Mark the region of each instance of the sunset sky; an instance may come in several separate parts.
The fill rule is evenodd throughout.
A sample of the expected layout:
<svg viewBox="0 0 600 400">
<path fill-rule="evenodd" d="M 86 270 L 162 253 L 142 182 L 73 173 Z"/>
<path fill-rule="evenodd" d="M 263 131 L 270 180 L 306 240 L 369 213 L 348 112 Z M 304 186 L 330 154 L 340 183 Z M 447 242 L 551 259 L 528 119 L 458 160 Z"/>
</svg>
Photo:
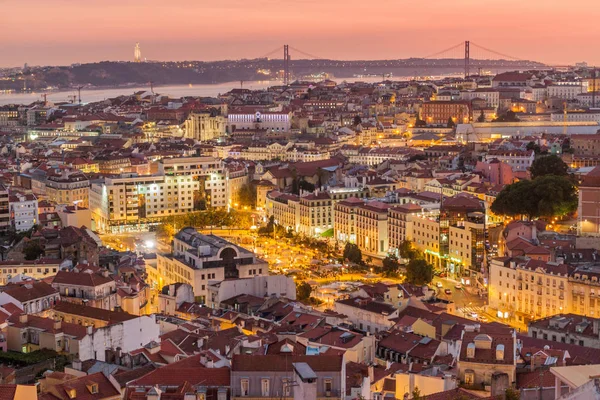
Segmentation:
<svg viewBox="0 0 600 400">
<path fill-rule="evenodd" d="M 0 0 L 2 19 L 0 26 L 0 66 L 65 64 L 106 60 L 132 60 L 135 41 L 141 43 L 142 57 L 152 60 L 210 60 L 260 57 L 285 43 L 314 55 L 337 59 L 370 59 L 403 58 L 425 56 L 468 39 L 477 44 L 517 57 L 555 64 L 572 63 L 582 61 L 600 65 L 600 52 L 596 51 L 600 42 L 600 31 L 596 23 L 600 18 L 599 0 L 580 0 L 572 3 L 556 0 L 436 0 L 425 1 L 403 0 L 162 0 Z M 292 58 L 300 58 L 291 51 Z"/>
</svg>

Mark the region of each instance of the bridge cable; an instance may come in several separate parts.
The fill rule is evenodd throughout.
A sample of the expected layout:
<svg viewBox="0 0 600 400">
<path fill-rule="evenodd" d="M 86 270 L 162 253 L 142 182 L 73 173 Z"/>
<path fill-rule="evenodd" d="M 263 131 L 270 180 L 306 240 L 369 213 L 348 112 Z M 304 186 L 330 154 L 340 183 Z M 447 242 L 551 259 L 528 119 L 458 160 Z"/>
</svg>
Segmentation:
<svg viewBox="0 0 600 400">
<path fill-rule="evenodd" d="M 505 54 L 489 49 L 471 42 L 470 45 L 498 56 L 504 57 L 504 58 L 516 61 L 528 61 L 517 57 L 515 57 Z"/>
<path fill-rule="evenodd" d="M 326 58 L 321 57 L 313 55 L 309 53 L 304 52 L 298 49 L 291 46 L 289 46 L 290 49 L 307 57 L 319 60 L 325 60 Z"/>
<path fill-rule="evenodd" d="M 425 59 L 434 58 L 444 53 L 446 53 L 452 50 L 454 50 L 460 47 L 464 47 L 464 42 L 462 42 L 458 44 L 443 50 L 424 57 L 421 57 L 421 59 Z"/>
</svg>

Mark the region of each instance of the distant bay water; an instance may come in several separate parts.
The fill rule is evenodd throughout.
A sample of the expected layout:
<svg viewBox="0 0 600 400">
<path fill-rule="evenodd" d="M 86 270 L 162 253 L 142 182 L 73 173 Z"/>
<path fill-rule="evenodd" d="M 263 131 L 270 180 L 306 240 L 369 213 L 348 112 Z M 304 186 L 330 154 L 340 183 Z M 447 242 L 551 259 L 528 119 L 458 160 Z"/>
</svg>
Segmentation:
<svg viewBox="0 0 600 400">
<path fill-rule="evenodd" d="M 166 95 L 174 98 L 178 98 L 186 96 L 215 97 L 236 88 L 242 87 L 246 89 L 255 90 L 265 89 L 271 86 L 281 85 L 281 82 L 275 81 L 244 81 L 242 86 L 239 81 L 214 84 L 177 85 L 169 86 L 158 86 L 154 88 L 155 93 Z M 24 93 L 0 93 L 0 105 L 13 104 L 28 104 L 43 99 L 42 95 L 46 93 L 48 102 L 67 102 L 77 95 L 77 89 L 62 91 L 40 91 Z M 83 103 L 95 102 L 124 95 L 130 95 L 139 91 L 150 91 L 150 86 L 134 86 L 130 87 L 103 88 L 93 89 L 82 89 L 81 95 Z M 381 82 L 382 76 L 368 76 L 366 77 L 333 78 L 338 84 L 344 81 L 349 82 L 355 82 L 359 81 L 372 83 Z M 394 76 L 385 79 L 396 81 L 403 81 L 411 79 L 410 77 Z"/>
</svg>

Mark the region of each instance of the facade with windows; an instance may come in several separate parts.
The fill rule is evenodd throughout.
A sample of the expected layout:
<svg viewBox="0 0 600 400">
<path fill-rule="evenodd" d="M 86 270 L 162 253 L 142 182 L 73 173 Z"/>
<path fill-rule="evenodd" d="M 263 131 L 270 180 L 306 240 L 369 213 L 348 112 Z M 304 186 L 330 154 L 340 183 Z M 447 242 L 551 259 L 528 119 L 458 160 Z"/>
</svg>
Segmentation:
<svg viewBox="0 0 600 400">
<path fill-rule="evenodd" d="M 336 355 L 296 355 L 292 354 L 262 355 L 243 355 L 234 355 L 231 364 L 231 399 L 235 400 L 247 398 L 253 399 L 262 398 L 268 399 L 277 398 L 284 398 L 289 399 L 294 398 L 294 391 L 299 390 L 294 378 L 294 364 L 305 363 L 313 370 L 316 376 L 316 399 L 331 398 L 344 398 L 346 393 L 346 378 L 344 356 Z"/>
<path fill-rule="evenodd" d="M 161 288 L 167 285 L 178 283 L 185 283 L 191 285 L 195 296 L 199 298 L 202 303 L 206 301 L 210 284 L 233 278 L 248 278 L 267 275 L 269 274 L 267 263 L 255 257 L 254 253 L 214 235 L 204 235 L 198 232 L 194 228 L 186 227 L 174 236 L 172 254 L 157 254 L 157 267 L 156 282 L 150 282 L 154 286 Z"/>
</svg>

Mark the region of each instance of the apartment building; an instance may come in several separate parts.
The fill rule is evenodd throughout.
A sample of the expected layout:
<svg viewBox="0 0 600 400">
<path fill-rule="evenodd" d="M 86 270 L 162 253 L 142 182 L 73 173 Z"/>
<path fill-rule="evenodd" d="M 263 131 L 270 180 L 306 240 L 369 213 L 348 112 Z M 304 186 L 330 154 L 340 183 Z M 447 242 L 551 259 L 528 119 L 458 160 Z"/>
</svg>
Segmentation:
<svg viewBox="0 0 600 400">
<path fill-rule="evenodd" d="M 90 205 L 94 229 L 100 232 L 117 232 L 126 230 L 132 227 L 145 227 L 149 224 L 156 223 L 168 216 L 184 214 L 209 207 L 225 207 L 227 203 L 227 178 L 222 161 L 212 157 L 192 157 L 186 158 L 164 159 L 160 162 L 157 175 L 147 176 L 140 176 L 133 174 L 125 175 L 115 178 L 105 178 L 103 182 L 92 184 L 90 191 Z"/>
<path fill-rule="evenodd" d="M 278 191 L 272 191 L 266 194 L 266 215 L 273 216 L 275 222 L 289 230 L 297 231 L 299 229 L 300 217 L 299 196 L 295 195 L 282 193 Z"/>
<path fill-rule="evenodd" d="M 501 162 L 506 163 L 511 166 L 511 167 L 514 172 L 519 171 L 525 171 L 529 169 L 535 159 L 535 152 L 532 150 L 490 150 L 485 157 L 486 162 L 496 159 Z"/>
<path fill-rule="evenodd" d="M 423 214 L 421 215 L 413 215 L 413 222 L 412 226 L 413 234 L 413 243 L 416 248 L 423 252 L 426 261 L 438 268 L 442 267 L 442 262 L 443 258 L 440 253 L 440 230 L 439 215 L 431 214 Z"/>
<path fill-rule="evenodd" d="M 395 252 L 396 256 L 400 256 L 397 251 L 403 241 L 412 241 L 414 237 L 413 233 L 414 217 L 415 214 L 422 213 L 423 210 L 421 206 L 413 203 L 408 203 L 389 208 L 388 219 L 388 227 L 389 231 L 388 235 L 389 241 L 389 248 L 390 252 Z"/>
<path fill-rule="evenodd" d="M 173 242 L 173 253 L 168 255 L 157 254 L 157 281 L 150 284 L 161 288 L 167 285 L 178 283 L 186 283 L 192 286 L 196 297 L 200 297 L 200 302 L 205 303 L 208 293 L 208 285 L 217 282 L 232 278 L 247 278 L 258 276 L 268 275 L 268 263 L 255 257 L 254 253 L 214 235 L 204 235 L 198 232 L 193 228 L 187 228 L 183 229 L 175 235 Z"/>
<path fill-rule="evenodd" d="M 10 228 L 11 220 L 10 222 L 9 199 L 9 192 L 7 188 L 2 184 L 0 184 L 0 232 L 5 232 Z"/>
<path fill-rule="evenodd" d="M 548 97 L 552 99 L 553 98 L 569 100 L 576 99 L 578 95 L 582 94 L 587 92 L 587 88 L 580 84 L 574 84 L 566 85 L 558 84 L 556 85 L 551 85 L 547 86 Z"/>
<path fill-rule="evenodd" d="M 12 260 L 0 262 L 0 285 L 5 285 L 13 280 L 21 281 L 23 276 L 30 277 L 37 280 L 47 278 L 53 276 L 62 267 L 72 263 L 70 262 L 72 261 L 45 258 L 31 261 L 20 261 Z"/>
<path fill-rule="evenodd" d="M 298 230 L 299 232 L 309 236 L 319 235 L 328 230 L 333 228 L 332 213 L 333 209 L 331 197 L 327 192 L 318 192 L 299 198 L 299 204 L 300 224 Z"/>
<path fill-rule="evenodd" d="M 51 175 L 47 177 L 45 185 L 46 187 L 46 198 L 51 201 L 60 204 L 71 205 L 76 202 L 80 207 L 89 207 L 89 199 L 90 181 L 84 173 L 75 169 L 74 171 L 66 171 L 58 175 Z"/>
<path fill-rule="evenodd" d="M 232 133 L 239 130 L 265 129 L 269 131 L 282 132 L 288 132 L 291 127 L 292 114 L 284 112 L 265 112 L 257 111 L 253 113 L 230 113 L 227 117 L 227 124 L 228 132 Z"/>
<path fill-rule="evenodd" d="M 562 313 L 574 312 L 575 308 L 571 298 L 570 290 L 571 286 L 569 277 L 574 273 L 575 267 L 565 264 L 549 263 L 544 261 L 525 258 L 516 258 L 503 257 L 493 259 L 489 267 L 488 298 L 490 308 L 496 311 L 499 318 L 510 320 L 522 324 L 526 324 L 532 320 Z M 574 293 L 580 293 L 578 288 L 576 292 L 573 288 Z M 580 310 L 578 302 L 576 310 Z"/>
<path fill-rule="evenodd" d="M 578 235 L 589 236 L 600 236 L 600 166 L 598 166 L 583 177 L 581 184 L 579 185 L 578 200 L 577 223 L 577 231 Z"/>
<path fill-rule="evenodd" d="M 34 194 L 26 194 L 17 193 L 9 195 L 9 207 L 11 227 L 17 232 L 24 232 L 29 230 L 38 223 L 39 219 L 38 210 L 38 200 Z"/>
<path fill-rule="evenodd" d="M 334 237 L 341 242 L 345 242 L 356 243 L 357 237 L 357 220 L 356 216 L 359 207 L 365 205 L 364 201 L 358 198 L 351 197 L 351 198 L 337 202 L 334 207 Z"/>
<path fill-rule="evenodd" d="M 377 201 L 372 201 L 358 207 L 356 214 L 356 244 L 365 254 L 379 256 L 386 256 L 389 246 L 388 235 L 388 210 L 391 205 Z"/>
<path fill-rule="evenodd" d="M 433 101 L 431 102 L 424 102 L 421 107 L 421 119 L 428 124 L 439 125 L 445 125 L 450 118 L 455 123 L 468 123 L 471 115 L 470 103 L 466 101 Z"/>
<path fill-rule="evenodd" d="M 117 290 L 115 281 L 106 270 L 101 272 L 83 271 L 74 270 L 72 271 L 59 271 L 54 278 L 51 286 L 59 292 L 63 301 L 109 310 L 113 310 L 117 304 Z"/>
</svg>

